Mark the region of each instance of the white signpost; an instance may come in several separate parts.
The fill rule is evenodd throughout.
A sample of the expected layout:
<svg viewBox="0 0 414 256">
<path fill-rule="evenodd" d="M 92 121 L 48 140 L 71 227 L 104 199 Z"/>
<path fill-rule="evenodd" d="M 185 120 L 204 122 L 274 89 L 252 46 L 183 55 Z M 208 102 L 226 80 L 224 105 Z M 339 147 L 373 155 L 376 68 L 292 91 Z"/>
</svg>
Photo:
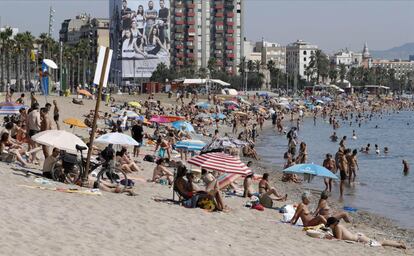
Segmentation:
<svg viewBox="0 0 414 256">
<path fill-rule="evenodd" d="M 87 159 L 85 171 L 82 178 L 82 186 L 88 186 L 88 177 L 90 166 L 90 160 L 92 152 L 93 147 L 93 143 L 96 131 L 96 126 L 101 99 L 102 93 L 102 88 L 107 86 L 107 84 L 109 73 L 112 56 L 113 51 L 106 47 L 100 46 L 97 64 L 95 71 L 94 84 L 98 86 L 98 95 L 97 95 L 95 111 L 92 127 L 92 131 L 90 136 L 88 153 L 87 155 Z"/>
</svg>

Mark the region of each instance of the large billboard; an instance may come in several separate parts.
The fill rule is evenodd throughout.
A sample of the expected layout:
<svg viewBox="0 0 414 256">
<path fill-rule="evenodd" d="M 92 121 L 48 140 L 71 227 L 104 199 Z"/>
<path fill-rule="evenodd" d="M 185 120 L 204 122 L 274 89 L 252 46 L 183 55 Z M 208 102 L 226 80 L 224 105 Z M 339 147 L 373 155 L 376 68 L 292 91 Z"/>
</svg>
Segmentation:
<svg viewBox="0 0 414 256">
<path fill-rule="evenodd" d="M 117 58 L 121 64 L 119 68 L 122 72 L 122 78 L 143 77 L 148 79 L 159 63 L 164 63 L 169 67 L 170 57 L 170 4 L 169 0 L 113 0 L 110 8 L 111 14 L 111 33 L 118 33 L 118 35 L 111 34 L 112 39 L 118 41 L 117 44 L 111 42 L 112 47 L 117 47 Z"/>
</svg>

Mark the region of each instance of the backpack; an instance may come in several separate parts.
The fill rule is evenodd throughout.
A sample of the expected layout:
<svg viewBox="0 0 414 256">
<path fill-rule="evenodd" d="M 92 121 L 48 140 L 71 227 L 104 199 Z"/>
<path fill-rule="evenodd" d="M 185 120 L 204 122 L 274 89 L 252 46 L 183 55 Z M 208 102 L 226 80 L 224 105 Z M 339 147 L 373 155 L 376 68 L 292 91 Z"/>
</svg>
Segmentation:
<svg viewBox="0 0 414 256">
<path fill-rule="evenodd" d="M 142 160 L 150 162 L 154 162 L 154 156 L 150 155 L 145 155 L 144 159 Z"/>
</svg>

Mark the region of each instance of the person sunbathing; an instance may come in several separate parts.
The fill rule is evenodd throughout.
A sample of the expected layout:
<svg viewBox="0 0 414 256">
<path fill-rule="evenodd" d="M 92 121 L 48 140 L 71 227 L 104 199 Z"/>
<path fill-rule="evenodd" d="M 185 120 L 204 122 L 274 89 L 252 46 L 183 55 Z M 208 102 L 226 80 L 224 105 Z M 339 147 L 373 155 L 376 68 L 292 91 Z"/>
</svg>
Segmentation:
<svg viewBox="0 0 414 256">
<path fill-rule="evenodd" d="M 300 203 L 297 207 L 294 215 L 290 222 L 291 224 L 295 225 L 300 217 L 301 219 L 304 227 L 311 226 L 315 226 L 321 224 L 326 224 L 326 220 L 323 216 L 319 215 L 315 217 L 312 216 L 308 206 L 310 202 L 310 193 L 305 191 L 302 195 L 302 203 Z"/>
<path fill-rule="evenodd" d="M 4 153 L 8 153 L 13 155 L 16 156 L 17 161 L 21 163 L 23 165 L 21 166 L 26 166 L 27 162 L 23 159 L 22 155 L 27 153 L 26 152 L 20 145 L 19 145 L 11 141 L 10 142 L 10 138 L 9 133 L 6 132 L 1 135 L 0 142 L 0 154 Z"/>
<path fill-rule="evenodd" d="M 287 193 L 283 196 L 278 193 L 275 188 L 271 187 L 268 182 L 269 174 L 264 172 L 263 177 L 259 183 L 259 193 L 260 197 L 273 195 L 277 198 L 271 198 L 272 200 L 281 201 L 286 201 L 287 197 Z"/>
<path fill-rule="evenodd" d="M 151 182 L 159 182 L 162 178 L 166 177 L 170 185 L 171 183 L 172 185 L 173 181 L 174 174 L 167 169 L 164 165 L 165 161 L 166 160 L 161 158 L 156 161 L 156 166 L 153 171 L 153 176 Z"/>
<path fill-rule="evenodd" d="M 99 186 L 96 180 L 96 178 L 91 175 L 89 175 L 88 179 L 88 183 L 87 188 L 99 189 L 103 191 L 114 193 L 125 193 L 128 195 L 132 196 L 136 196 L 137 195 L 132 188 L 126 188 L 122 185 L 118 184 L 114 184 L 107 181 L 101 180 L 99 184 Z"/>
<path fill-rule="evenodd" d="M 353 241 L 371 245 L 372 246 L 388 246 L 402 249 L 406 249 L 406 245 L 403 243 L 390 240 L 384 240 L 381 242 L 376 241 L 368 237 L 361 233 L 354 233 L 350 232 L 347 228 L 339 224 L 340 220 L 334 217 L 329 217 L 326 223 L 326 227 L 327 227 L 331 228 L 334 238 L 341 240 Z"/>
<path fill-rule="evenodd" d="M 177 168 L 177 174 L 176 178 L 174 182 L 174 190 L 182 197 L 186 200 L 193 199 L 194 203 L 191 207 L 196 207 L 198 202 L 204 198 L 211 199 L 215 201 L 216 207 L 217 210 L 222 211 L 226 209 L 221 196 L 220 192 L 216 190 L 212 190 L 208 192 L 196 189 L 193 184 L 193 180 L 194 176 L 192 173 L 187 173 L 187 168 L 182 165 Z M 187 180 L 184 178 L 186 176 Z"/>
<path fill-rule="evenodd" d="M 119 165 L 122 169 L 123 170 L 128 173 L 137 172 L 141 171 L 140 170 L 136 163 L 130 159 L 127 155 L 126 149 L 124 148 L 122 148 L 120 152 L 119 150 L 116 154 L 116 160 Z"/>
<path fill-rule="evenodd" d="M 328 191 L 324 191 L 321 193 L 321 197 L 319 201 L 317 209 L 315 211 L 314 215 L 315 217 L 319 215 L 325 217 L 323 218 L 328 219 L 330 217 L 334 217 L 338 219 L 343 219 L 345 222 L 350 223 L 350 217 L 348 213 L 341 211 L 342 212 L 332 213 L 332 212 L 328 204 L 329 193 Z"/>
<path fill-rule="evenodd" d="M 253 196 L 259 196 L 259 193 L 255 192 L 252 185 L 252 179 L 254 175 L 252 172 L 251 174 L 247 175 L 244 180 L 243 184 L 244 190 L 243 197 L 249 197 L 249 198 Z"/>
</svg>

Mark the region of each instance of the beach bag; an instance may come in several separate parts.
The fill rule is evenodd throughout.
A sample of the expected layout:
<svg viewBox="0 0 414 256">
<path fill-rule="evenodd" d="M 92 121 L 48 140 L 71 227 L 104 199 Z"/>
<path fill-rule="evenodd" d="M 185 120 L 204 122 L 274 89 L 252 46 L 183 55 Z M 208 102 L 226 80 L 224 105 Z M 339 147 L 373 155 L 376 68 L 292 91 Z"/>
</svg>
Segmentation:
<svg viewBox="0 0 414 256">
<path fill-rule="evenodd" d="M 197 206 L 201 208 L 202 209 L 204 209 L 210 211 L 214 211 L 216 208 L 214 201 L 208 198 L 204 198 L 200 200 L 199 200 L 197 204 Z"/>
<path fill-rule="evenodd" d="M 261 196 L 260 197 L 260 204 L 264 206 L 266 208 L 272 208 L 273 206 L 273 200 L 269 197 L 271 196 L 263 195 Z"/>
<path fill-rule="evenodd" d="M 145 155 L 146 156 L 142 159 L 145 161 L 152 162 L 154 162 L 154 156 L 150 155 Z"/>
</svg>

